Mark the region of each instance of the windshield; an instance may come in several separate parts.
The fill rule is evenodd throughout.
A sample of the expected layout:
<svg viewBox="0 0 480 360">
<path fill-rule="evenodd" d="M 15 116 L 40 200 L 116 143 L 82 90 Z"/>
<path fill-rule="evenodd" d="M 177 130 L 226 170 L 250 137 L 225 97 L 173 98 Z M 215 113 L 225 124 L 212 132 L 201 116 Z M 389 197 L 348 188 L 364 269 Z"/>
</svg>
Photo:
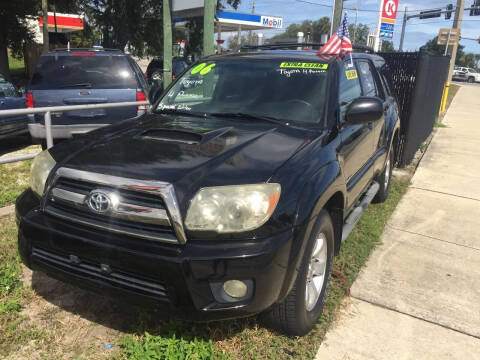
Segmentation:
<svg viewBox="0 0 480 360">
<path fill-rule="evenodd" d="M 32 90 L 40 90 L 78 88 L 82 87 L 100 89 L 118 89 L 137 88 L 137 83 L 132 69 L 128 63 L 127 57 L 121 56 L 93 56 L 88 53 L 82 54 L 74 53 L 74 55 L 68 56 L 42 56 L 37 62 L 30 85 Z"/>
<path fill-rule="evenodd" d="M 210 61 L 203 62 L 194 66 L 185 73 L 163 97 L 157 107 L 157 111 L 172 111 L 211 115 L 228 114 L 245 114 L 273 118 L 290 122 L 318 123 L 322 117 L 324 109 L 328 64 L 319 62 L 289 62 L 273 60 L 249 60 L 232 60 Z"/>
</svg>

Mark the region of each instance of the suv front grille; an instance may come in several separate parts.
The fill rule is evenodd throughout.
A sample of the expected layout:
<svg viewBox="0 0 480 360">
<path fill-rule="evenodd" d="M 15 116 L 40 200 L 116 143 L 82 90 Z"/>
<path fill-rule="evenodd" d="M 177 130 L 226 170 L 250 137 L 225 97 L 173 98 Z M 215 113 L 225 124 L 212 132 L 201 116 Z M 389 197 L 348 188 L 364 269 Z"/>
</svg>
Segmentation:
<svg viewBox="0 0 480 360">
<path fill-rule="evenodd" d="M 171 184 L 144 181 L 92 173 L 73 169 L 59 168 L 45 198 L 44 211 L 49 214 L 65 220 L 96 228 L 126 235 L 150 240 L 174 243 L 185 243 L 185 238 L 176 200 Z M 103 203 L 92 202 L 92 196 L 100 196 Z M 99 205 L 98 209 L 95 205 Z"/>
<path fill-rule="evenodd" d="M 156 298 L 167 299 L 167 291 L 164 284 L 158 281 L 134 274 L 129 273 L 116 269 L 104 264 L 100 264 L 72 255 L 68 255 L 36 247 L 32 247 L 32 260 L 36 263 L 71 274 L 97 281 L 101 281 L 115 287 Z"/>
</svg>

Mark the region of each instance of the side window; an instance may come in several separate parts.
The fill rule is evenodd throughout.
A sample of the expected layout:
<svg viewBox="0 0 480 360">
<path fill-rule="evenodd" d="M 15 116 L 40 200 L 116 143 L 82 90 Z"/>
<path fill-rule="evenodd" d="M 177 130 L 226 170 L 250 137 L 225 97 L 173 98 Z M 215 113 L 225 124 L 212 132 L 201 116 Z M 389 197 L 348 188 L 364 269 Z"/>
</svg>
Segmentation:
<svg viewBox="0 0 480 360">
<path fill-rule="evenodd" d="M 346 110 L 349 104 L 355 99 L 361 96 L 362 92 L 358 75 L 356 68 L 348 68 L 344 67 L 340 72 L 339 93 L 340 119 L 343 121 Z"/>
<path fill-rule="evenodd" d="M 385 73 L 379 72 L 380 77 L 385 91 L 386 96 L 392 96 L 392 92 L 390 88 L 388 80 L 384 74 Z"/>
<path fill-rule="evenodd" d="M 358 66 L 359 74 L 361 81 L 364 96 L 379 96 L 376 86 L 375 82 L 369 63 L 366 61 L 358 61 L 357 66 Z"/>
</svg>

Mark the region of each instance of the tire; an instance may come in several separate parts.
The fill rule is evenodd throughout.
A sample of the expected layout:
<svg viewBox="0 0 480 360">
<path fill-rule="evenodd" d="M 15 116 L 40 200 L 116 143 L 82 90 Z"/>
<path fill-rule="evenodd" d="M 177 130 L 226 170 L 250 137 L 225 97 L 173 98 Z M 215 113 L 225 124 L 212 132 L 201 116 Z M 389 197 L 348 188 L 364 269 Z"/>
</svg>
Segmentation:
<svg viewBox="0 0 480 360">
<path fill-rule="evenodd" d="M 467 81 L 469 82 L 467 83 L 474 83 L 475 81 L 476 80 L 472 77 L 469 77 Z"/>
<path fill-rule="evenodd" d="M 302 336 L 308 333 L 315 325 L 322 313 L 323 308 L 328 288 L 333 260 L 334 248 L 334 231 L 332 221 L 327 211 L 322 210 L 317 219 L 314 229 L 306 247 L 298 274 L 296 280 L 292 289 L 286 298 L 280 303 L 276 304 L 261 314 L 261 319 L 266 326 L 290 336 Z M 313 272 L 310 264 L 313 260 L 314 247 L 316 247 L 319 258 L 325 258 L 325 266 L 323 267 L 323 277 Z M 318 297 L 314 297 L 315 293 L 307 290 L 307 284 L 319 287 L 321 282 L 321 289 Z M 320 251 L 318 244 L 321 238 L 323 246 Z M 306 298 L 307 292 L 312 296 L 309 302 Z M 321 261 L 315 261 L 316 264 L 321 264 Z"/>
<path fill-rule="evenodd" d="M 376 178 L 376 181 L 381 185 L 376 195 L 372 201 L 374 203 L 380 203 L 385 202 L 388 197 L 390 191 L 392 174 L 394 159 L 394 153 L 393 149 L 390 149 L 384 171 L 383 171 L 381 175 Z"/>
</svg>

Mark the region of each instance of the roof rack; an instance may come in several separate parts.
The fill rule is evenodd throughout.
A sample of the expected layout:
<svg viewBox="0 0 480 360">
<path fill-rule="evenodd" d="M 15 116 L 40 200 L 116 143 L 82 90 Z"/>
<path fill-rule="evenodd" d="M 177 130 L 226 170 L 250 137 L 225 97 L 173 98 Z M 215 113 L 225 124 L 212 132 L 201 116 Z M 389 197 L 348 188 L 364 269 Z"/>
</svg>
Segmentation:
<svg viewBox="0 0 480 360">
<path fill-rule="evenodd" d="M 117 52 L 121 52 L 123 51 L 119 49 L 109 48 L 103 48 L 97 47 L 99 48 L 92 47 L 90 48 L 57 48 L 52 50 L 55 51 L 102 51 Z"/>
<path fill-rule="evenodd" d="M 243 50 L 266 49 L 289 49 L 301 47 L 316 47 L 320 48 L 325 44 L 321 43 L 278 43 L 276 44 L 250 45 L 243 45 L 238 48 L 239 51 Z M 356 50 L 367 53 L 374 53 L 373 48 L 367 46 L 359 45 L 353 45 L 353 50 Z"/>
</svg>

